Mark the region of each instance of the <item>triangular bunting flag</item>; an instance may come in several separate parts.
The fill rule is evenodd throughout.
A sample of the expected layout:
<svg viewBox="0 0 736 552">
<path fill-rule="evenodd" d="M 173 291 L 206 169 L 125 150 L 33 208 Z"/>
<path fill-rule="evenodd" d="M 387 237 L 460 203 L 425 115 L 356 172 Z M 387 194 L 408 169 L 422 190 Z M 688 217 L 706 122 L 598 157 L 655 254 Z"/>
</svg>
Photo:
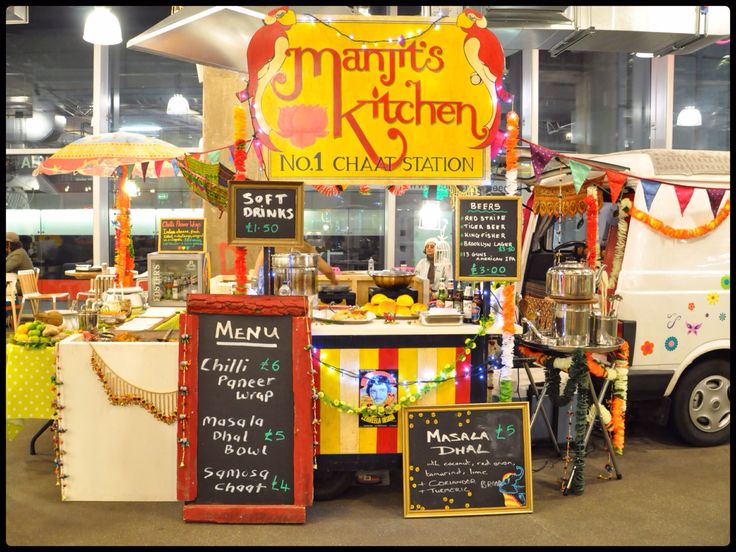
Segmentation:
<svg viewBox="0 0 736 552">
<path fill-rule="evenodd" d="M 149 162 L 141 162 L 141 169 L 143 181 L 145 184 L 146 179 L 146 175 L 149 164 Z"/>
<path fill-rule="evenodd" d="M 722 199 L 727 189 L 711 188 L 706 189 L 710 203 L 711 208 L 714 218 L 715 218 Z"/>
<path fill-rule="evenodd" d="M 535 144 L 530 144 L 531 158 L 536 181 L 539 182 L 541 178 L 541 174 L 544 168 L 556 154 L 556 152 Z"/>
<path fill-rule="evenodd" d="M 616 203 L 622 188 L 625 183 L 628 177 L 624 174 L 613 171 L 606 171 L 606 175 L 609 183 L 609 187 L 611 198 L 612 203 Z"/>
<path fill-rule="evenodd" d="M 644 194 L 647 210 L 650 210 L 652 202 L 658 191 L 660 187 L 660 182 L 646 180 L 642 178 L 641 183 Z"/>
<path fill-rule="evenodd" d="M 177 162 L 175 159 L 171 159 L 170 161 L 174 175 L 175 176 L 179 176 L 179 172 L 180 172 Z"/>
<path fill-rule="evenodd" d="M 221 154 L 221 150 L 216 150 L 208 153 L 207 157 L 208 157 L 209 162 L 215 164 L 215 163 L 219 163 L 220 156 Z"/>
<path fill-rule="evenodd" d="M 677 197 L 678 201 L 680 207 L 681 215 L 684 216 L 684 211 L 687 207 L 690 201 L 694 191 L 694 188 L 689 186 L 674 185 L 675 192 Z"/>
<path fill-rule="evenodd" d="M 133 177 L 133 173 L 135 168 L 135 164 L 129 164 L 128 167 L 127 179 L 132 179 Z"/>
<path fill-rule="evenodd" d="M 568 160 L 570 170 L 572 174 L 574 187 L 576 192 L 579 192 L 589 173 L 591 169 L 591 167 L 582 163 L 572 160 Z"/>
<path fill-rule="evenodd" d="M 160 176 L 162 168 L 164 162 L 163 160 L 159 160 L 154 162 L 154 172 L 157 178 L 160 178 Z"/>
<path fill-rule="evenodd" d="M 234 161 L 235 145 L 233 144 L 228 147 L 230 153 L 231 159 L 234 163 Z"/>
</svg>

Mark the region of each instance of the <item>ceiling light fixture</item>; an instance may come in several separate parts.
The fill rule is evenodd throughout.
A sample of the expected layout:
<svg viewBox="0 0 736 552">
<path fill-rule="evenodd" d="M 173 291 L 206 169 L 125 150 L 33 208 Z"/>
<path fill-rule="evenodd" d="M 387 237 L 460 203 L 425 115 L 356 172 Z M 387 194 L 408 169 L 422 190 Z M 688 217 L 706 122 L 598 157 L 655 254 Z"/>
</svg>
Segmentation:
<svg viewBox="0 0 736 552">
<path fill-rule="evenodd" d="M 168 101 L 166 113 L 170 115 L 185 115 L 189 114 L 190 110 L 188 101 L 182 94 L 176 93 Z"/>
<path fill-rule="evenodd" d="M 122 43 L 122 37 L 120 24 L 117 18 L 108 8 L 102 7 L 96 7 L 86 19 L 83 36 L 84 40 L 90 43 L 98 45 L 112 45 Z"/>
<path fill-rule="evenodd" d="M 635 55 L 636 57 L 641 58 L 652 58 L 654 57 L 654 53 L 636 52 Z"/>
<path fill-rule="evenodd" d="M 678 113 L 676 124 L 678 126 L 693 127 L 702 125 L 702 117 L 700 112 L 695 106 L 686 106 Z"/>
</svg>

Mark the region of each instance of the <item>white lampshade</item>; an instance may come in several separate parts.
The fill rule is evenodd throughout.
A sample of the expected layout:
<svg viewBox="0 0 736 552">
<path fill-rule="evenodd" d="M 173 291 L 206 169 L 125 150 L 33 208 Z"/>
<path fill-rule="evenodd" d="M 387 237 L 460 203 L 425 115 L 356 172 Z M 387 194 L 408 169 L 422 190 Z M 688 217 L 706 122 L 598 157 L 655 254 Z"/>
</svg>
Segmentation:
<svg viewBox="0 0 736 552">
<path fill-rule="evenodd" d="M 419 212 L 419 229 L 436 230 L 440 228 L 441 218 L 442 214 L 441 210 L 440 201 L 436 200 L 424 200 Z"/>
<path fill-rule="evenodd" d="M 701 112 L 694 106 L 687 106 L 678 113 L 676 124 L 678 126 L 701 126 L 702 122 Z"/>
<path fill-rule="evenodd" d="M 86 20 L 83 36 L 84 40 L 93 44 L 102 45 L 112 45 L 122 43 L 122 37 L 120 25 L 118 19 L 108 8 L 102 7 L 96 7 Z"/>
<path fill-rule="evenodd" d="M 176 93 L 169 100 L 167 106 L 167 114 L 172 115 L 185 115 L 190 113 L 189 104 L 187 99 L 181 94 Z"/>
</svg>

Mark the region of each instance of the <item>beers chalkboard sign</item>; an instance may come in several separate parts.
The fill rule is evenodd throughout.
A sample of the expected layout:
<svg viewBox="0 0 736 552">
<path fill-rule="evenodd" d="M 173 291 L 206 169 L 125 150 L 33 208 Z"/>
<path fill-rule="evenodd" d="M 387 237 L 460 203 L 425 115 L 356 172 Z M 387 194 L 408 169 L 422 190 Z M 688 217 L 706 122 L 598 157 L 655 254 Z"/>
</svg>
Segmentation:
<svg viewBox="0 0 736 552">
<path fill-rule="evenodd" d="M 520 279 L 521 207 L 521 198 L 510 196 L 459 196 L 456 213 L 456 229 L 457 244 L 455 256 L 456 277 L 460 280 L 488 281 L 493 280 L 515 281 Z"/>
<path fill-rule="evenodd" d="M 233 245 L 261 244 L 266 246 L 285 245 L 295 245 L 303 242 L 303 187 L 301 183 L 270 182 L 231 182 L 229 188 L 228 215 L 228 242 Z"/>
<path fill-rule="evenodd" d="M 160 218 L 159 223 L 158 252 L 180 252 L 185 253 L 205 251 L 205 218 Z"/>
<path fill-rule="evenodd" d="M 530 441 L 528 402 L 407 407 L 402 412 L 404 510 L 404 517 L 456 516 L 532 512 L 531 446 Z"/>
<path fill-rule="evenodd" d="M 193 294 L 188 297 L 186 315 L 179 333 L 190 337 L 180 345 L 180 396 L 179 442 L 181 446 L 177 496 L 186 501 L 183 518 L 188 521 L 213 521 L 229 523 L 300 523 L 305 521 L 305 506 L 311 503 L 312 479 L 309 356 L 307 350 L 307 298 L 269 296 L 247 297 Z"/>
</svg>

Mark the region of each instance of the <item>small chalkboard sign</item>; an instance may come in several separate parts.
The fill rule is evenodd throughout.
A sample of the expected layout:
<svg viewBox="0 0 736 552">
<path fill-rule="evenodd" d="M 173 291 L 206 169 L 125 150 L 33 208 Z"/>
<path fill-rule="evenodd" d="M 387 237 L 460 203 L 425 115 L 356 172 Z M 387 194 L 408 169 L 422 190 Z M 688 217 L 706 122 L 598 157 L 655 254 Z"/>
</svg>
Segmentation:
<svg viewBox="0 0 736 552">
<path fill-rule="evenodd" d="M 177 498 L 189 501 L 184 508 L 184 520 L 189 521 L 212 521 L 224 523 L 304 523 L 306 506 L 312 502 L 312 472 L 309 355 L 307 351 L 307 304 L 305 297 L 245 297 L 193 294 L 188 296 L 187 313 L 180 322 L 182 338 L 189 336 L 180 346 L 180 394 L 179 443 L 187 443 L 181 447 Z"/>
<path fill-rule="evenodd" d="M 509 281 L 520 280 L 521 206 L 521 198 L 512 196 L 459 196 L 456 211 L 456 234 L 457 244 L 455 256 L 456 280 L 482 281 L 498 280 Z"/>
<path fill-rule="evenodd" d="M 532 512 L 532 484 L 530 436 L 528 403 L 524 402 L 407 407 L 402 412 L 404 517 L 419 517 L 524 513 Z"/>
<path fill-rule="evenodd" d="M 269 182 L 231 182 L 229 186 L 228 217 L 228 240 L 231 245 L 239 245 L 260 244 L 268 246 L 283 245 L 296 245 L 303 242 L 303 187 L 302 183 L 267 181 Z"/>
<path fill-rule="evenodd" d="M 158 251 L 163 252 L 182 253 L 201 252 L 205 251 L 205 218 L 161 218 L 159 221 L 159 228 Z"/>
</svg>

